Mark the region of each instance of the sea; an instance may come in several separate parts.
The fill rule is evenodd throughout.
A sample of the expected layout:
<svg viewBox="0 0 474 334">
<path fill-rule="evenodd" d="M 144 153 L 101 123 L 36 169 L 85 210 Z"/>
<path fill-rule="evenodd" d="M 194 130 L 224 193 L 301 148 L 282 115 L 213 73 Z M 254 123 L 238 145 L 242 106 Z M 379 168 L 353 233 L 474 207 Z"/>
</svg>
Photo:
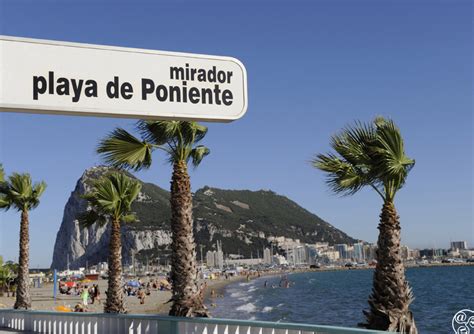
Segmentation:
<svg viewBox="0 0 474 334">
<path fill-rule="evenodd" d="M 249 281 L 230 284 L 225 289 L 223 295 L 213 300 L 210 310 L 213 317 L 249 320 L 255 320 L 353 327 L 365 320 L 361 311 L 368 308 L 367 299 L 371 291 L 373 270 L 349 270 L 312 272 L 288 274 L 288 278 L 292 283 L 290 288 L 279 288 L 280 276 L 268 276 Z M 441 266 L 439 267 L 428 267 L 408 268 L 405 273 L 415 295 L 411 308 L 420 333 L 439 334 L 452 333 L 452 317 L 462 309 L 474 310 L 474 266 Z"/>
</svg>

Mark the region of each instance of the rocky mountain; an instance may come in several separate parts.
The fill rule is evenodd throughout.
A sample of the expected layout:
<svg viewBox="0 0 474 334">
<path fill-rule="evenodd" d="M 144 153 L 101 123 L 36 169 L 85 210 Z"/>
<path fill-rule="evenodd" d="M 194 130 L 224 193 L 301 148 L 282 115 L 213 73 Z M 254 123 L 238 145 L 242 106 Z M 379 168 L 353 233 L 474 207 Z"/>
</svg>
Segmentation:
<svg viewBox="0 0 474 334">
<path fill-rule="evenodd" d="M 202 246 L 203 253 L 213 248 L 217 241 L 221 241 L 224 254 L 240 254 L 247 257 L 254 256 L 270 243 L 267 238 L 283 236 L 307 242 L 351 243 L 355 240 L 315 215 L 304 209 L 289 199 L 271 191 L 227 190 L 205 187 L 196 191 L 194 195 L 194 231 L 197 244 Z M 68 262 L 71 269 L 86 265 L 90 265 L 107 260 L 109 231 L 108 226 L 80 229 L 77 219 L 78 215 L 86 210 L 87 204 L 80 196 L 90 189 L 92 182 L 111 169 L 104 167 L 94 167 L 85 171 L 78 181 L 65 207 L 62 223 L 57 234 L 51 267 L 57 269 L 66 269 Z M 169 247 L 171 242 L 169 192 L 149 183 L 143 183 L 141 192 L 132 207 L 140 221 L 123 226 L 123 263 L 131 263 L 132 254 L 139 259 L 165 259 L 170 252 Z"/>
</svg>

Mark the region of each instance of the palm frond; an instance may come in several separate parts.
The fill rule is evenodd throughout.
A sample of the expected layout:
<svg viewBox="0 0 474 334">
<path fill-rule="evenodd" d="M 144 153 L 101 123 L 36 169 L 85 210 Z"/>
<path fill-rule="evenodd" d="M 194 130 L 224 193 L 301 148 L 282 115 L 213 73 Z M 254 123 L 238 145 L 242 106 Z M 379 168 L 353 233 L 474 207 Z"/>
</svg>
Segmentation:
<svg viewBox="0 0 474 334">
<path fill-rule="evenodd" d="M 367 176 L 362 172 L 356 169 L 353 165 L 348 162 L 343 160 L 332 154 L 322 155 L 324 154 L 318 154 L 312 162 L 313 166 L 327 173 L 326 178 L 326 182 L 332 191 L 339 194 L 346 195 L 352 195 L 368 184 Z"/>
<path fill-rule="evenodd" d="M 5 176 L 4 169 L 2 164 L 0 164 L 0 183 L 5 181 Z"/>
<path fill-rule="evenodd" d="M 415 161 L 407 156 L 404 149 L 404 142 L 399 129 L 392 120 L 386 120 L 383 118 L 379 117 L 374 121 L 377 129 L 377 139 L 376 144 L 373 149 L 374 166 L 379 179 L 382 179 L 385 185 L 387 197 L 393 199 L 397 191 L 403 187 L 409 172 L 413 168 Z"/>
<path fill-rule="evenodd" d="M 192 145 L 193 145 L 203 139 L 207 133 L 208 129 L 207 127 L 196 122 L 182 121 L 181 122 L 180 127 L 183 138 L 185 144 Z"/>
<path fill-rule="evenodd" d="M 12 204 L 10 200 L 8 200 L 7 196 L 3 195 L 0 195 L 0 209 L 5 211 L 9 210 Z"/>
<path fill-rule="evenodd" d="M 32 186 L 32 191 L 30 201 L 30 205 L 29 203 L 28 209 L 32 209 L 37 207 L 40 203 L 39 199 L 46 189 L 47 185 L 44 181 L 36 183 Z"/>
<path fill-rule="evenodd" d="M 177 138 L 180 126 L 180 121 L 152 121 L 140 120 L 136 126 L 139 131 L 141 135 L 145 140 L 153 143 L 157 145 L 163 145 Z"/>
<path fill-rule="evenodd" d="M 134 223 L 139 221 L 137 217 L 134 213 L 132 213 L 127 215 L 126 215 L 122 217 L 122 222 L 126 224 Z"/>
<path fill-rule="evenodd" d="M 192 149 L 189 155 L 189 156 L 192 160 L 192 163 L 194 167 L 196 167 L 200 164 L 204 157 L 205 157 L 210 154 L 210 150 L 206 146 L 200 145 L 198 145 L 198 146 Z"/>
<path fill-rule="evenodd" d="M 90 226 L 95 223 L 104 224 L 111 220 L 121 220 L 130 215 L 131 205 L 138 195 L 141 188 L 141 183 L 137 180 L 127 176 L 125 173 L 116 172 L 105 175 L 94 183 L 91 191 L 81 196 L 86 200 L 89 205 L 89 210 L 79 216 L 79 220 L 82 226 Z"/>
<path fill-rule="evenodd" d="M 354 125 L 348 126 L 340 133 L 332 137 L 331 142 L 332 148 L 338 153 L 349 163 L 362 166 L 367 164 L 370 159 L 368 155 L 367 147 L 374 141 L 376 136 L 374 128 L 369 124 L 365 124 L 357 121 Z"/>
<path fill-rule="evenodd" d="M 331 145 L 335 152 L 327 155 L 318 155 L 313 161 L 313 166 L 327 173 L 327 183 L 335 193 L 353 194 L 365 186 L 370 186 L 385 200 L 392 200 L 397 192 L 404 184 L 408 173 L 414 165 L 414 161 L 405 155 L 403 139 L 398 128 L 392 120 L 387 120 L 382 117 L 377 117 L 372 124 L 366 124 L 359 122 L 345 128 L 331 139 Z"/>
<path fill-rule="evenodd" d="M 103 158 L 107 164 L 111 165 L 117 168 L 125 168 L 137 171 L 151 166 L 152 160 L 151 154 L 154 147 L 149 143 L 138 139 L 122 128 L 117 128 L 106 138 L 100 141 L 97 151 Z"/>
<path fill-rule="evenodd" d="M 99 224 L 97 225 L 102 226 L 106 224 L 109 216 L 104 214 L 98 214 L 95 210 L 91 209 L 90 209 L 78 215 L 77 219 L 79 223 L 80 228 L 84 229 L 94 225 L 95 224 Z"/>
<path fill-rule="evenodd" d="M 1 186 L 0 203 L 0 208 L 7 210 L 13 207 L 19 211 L 32 209 L 38 206 L 40 202 L 40 198 L 46 188 L 46 183 L 42 182 L 33 185 L 30 175 L 26 173 L 22 174 L 17 173 L 13 173 L 9 176 L 7 181 L 2 182 Z"/>
<path fill-rule="evenodd" d="M 209 154 L 209 150 L 204 150 L 195 146 L 197 142 L 201 141 L 205 136 L 207 132 L 207 127 L 196 122 L 182 121 L 153 121 L 141 120 L 136 123 L 136 127 L 143 140 L 139 140 L 125 130 L 120 128 L 115 129 L 109 136 L 100 142 L 97 152 L 101 154 L 106 163 L 115 167 L 138 170 L 150 167 L 151 163 L 151 154 L 154 148 L 163 150 L 167 153 L 168 163 L 173 164 L 179 161 L 188 161 L 192 159 L 194 165 L 197 166 L 205 155 Z"/>
</svg>

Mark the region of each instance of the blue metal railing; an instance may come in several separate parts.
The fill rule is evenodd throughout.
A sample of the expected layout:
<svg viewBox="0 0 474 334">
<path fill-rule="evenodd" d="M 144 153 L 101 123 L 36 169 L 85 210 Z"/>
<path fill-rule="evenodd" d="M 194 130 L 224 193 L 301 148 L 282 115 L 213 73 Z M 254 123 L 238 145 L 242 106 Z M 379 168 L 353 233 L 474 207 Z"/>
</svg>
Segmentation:
<svg viewBox="0 0 474 334">
<path fill-rule="evenodd" d="M 41 311 L 24 311 L 8 309 L 0 309 L 0 327 L 42 333 L 91 333 L 161 333 L 179 334 L 220 333 L 294 333 L 341 334 L 359 334 L 388 333 L 379 331 L 356 328 L 350 328 L 331 326 L 291 323 L 209 318 L 187 318 L 156 315 L 132 314 L 81 313 Z"/>
</svg>

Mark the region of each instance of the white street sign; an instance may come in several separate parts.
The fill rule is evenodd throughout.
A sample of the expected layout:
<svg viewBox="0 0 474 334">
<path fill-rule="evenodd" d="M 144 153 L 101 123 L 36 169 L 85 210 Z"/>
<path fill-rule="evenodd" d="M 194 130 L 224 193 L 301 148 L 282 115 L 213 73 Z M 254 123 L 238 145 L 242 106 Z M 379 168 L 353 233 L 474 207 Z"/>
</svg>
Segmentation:
<svg viewBox="0 0 474 334">
<path fill-rule="evenodd" d="M 0 36 L 0 111 L 132 118 L 147 119 L 177 119 L 228 122 L 242 117 L 247 109 L 247 81 L 245 66 L 236 58 L 106 46 Z"/>
</svg>

